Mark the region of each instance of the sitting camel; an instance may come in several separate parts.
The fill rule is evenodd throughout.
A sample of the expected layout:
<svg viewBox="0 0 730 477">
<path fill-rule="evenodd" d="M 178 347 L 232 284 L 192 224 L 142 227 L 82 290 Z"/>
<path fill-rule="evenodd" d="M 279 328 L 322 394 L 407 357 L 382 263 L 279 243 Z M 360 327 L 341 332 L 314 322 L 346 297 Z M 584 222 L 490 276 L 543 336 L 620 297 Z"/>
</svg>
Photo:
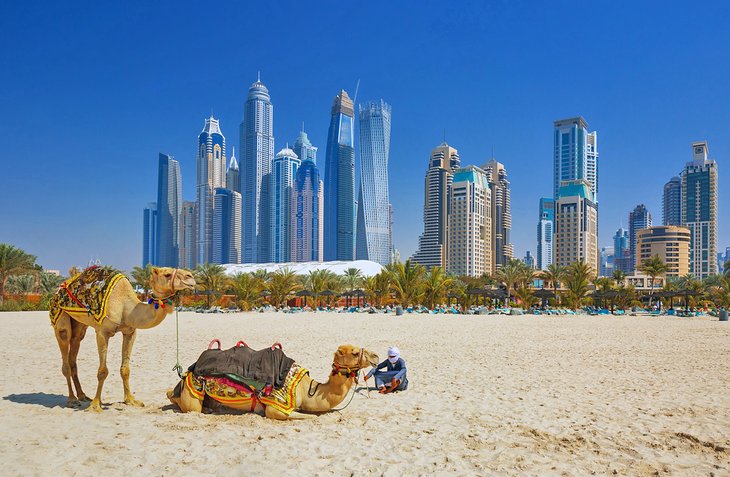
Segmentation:
<svg viewBox="0 0 730 477">
<path fill-rule="evenodd" d="M 284 386 L 268 397 L 254 393 L 224 378 L 197 376 L 189 371 L 175 389 L 167 392 L 167 398 L 183 412 L 202 412 L 204 400 L 212 399 L 226 407 L 247 412 L 253 412 L 270 418 L 279 420 L 311 418 L 315 414 L 323 413 L 331 410 L 343 401 L 356 381 L 357 373 L 364 368 L 377 365 L 379 360 L 377 355 L 365 349 L 347 345 L 340 345 L 334 355 L 331 374 L 327 383 L 318 383 L 310 377 L 306 369 L 299 367 L 296 363 L 292 366 Z"/>
<path fill-rule="evenodd" d="M 195 288 L 195 281 L 190 271 L 170 268 L 152 268 L 150 283 L 154 297 L 146 303 L 140 301 L 127 278 L 116 270 L 104 267 L 92 267 L 63 283 L 52 299 L 50 315 L 62 357 L 62 372 L 66 379 L 68 387 L 68 407 L 79 407 L 81 401 L 90 401 L 81 388 L 78 376 L 76 360 L 80 344 L 89 326 L 95 329 L 100 363 L 97 374 L 98 382 L 96 393 L 87 410 L 101 411 L 101 396 L 103 384 L 108 374 L 106 359 L 109 338 L 119 332 L 123 334 L 121 372 L 124 390 L 124 403 L 133 406 L 144 406 L 142 402 L 135 399 L 129 387 L 130 357 L 137 329 L 149 329 L 158 325 L 175 310 L 171 300 L 178 291 Z M 72 381 L 75 386 L 76 395 L 72 386 Z"/>
</svg>

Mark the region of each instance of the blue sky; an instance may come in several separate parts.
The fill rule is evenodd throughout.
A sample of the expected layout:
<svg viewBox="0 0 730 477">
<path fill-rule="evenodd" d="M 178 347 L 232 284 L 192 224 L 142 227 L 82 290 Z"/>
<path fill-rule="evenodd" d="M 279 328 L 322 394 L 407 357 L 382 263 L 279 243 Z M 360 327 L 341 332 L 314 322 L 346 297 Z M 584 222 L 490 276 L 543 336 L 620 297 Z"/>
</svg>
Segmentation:
<svg viewBox="0 0 730 477">
<path fill-rule="evenodd" d="M 245 96 L 259 69 L 273 99 L 276 150 L 294 140 L 303 120 L 323 166 L 331 100 L 341 87 L 352 93 L 360 78 L 358 101 L 383 98 L 393 106 L 390 185 L 394 214 L 394 241 L 404 259 L 415 250 L 422 227 L 423 183 L 429 152 L 444 139 L 459 150 L 463 164 L 483 164 L 493 153 L 507 168 L 512 187 L 512 241 L 519 258 L 529 249 L 534 253 L 538 200 L 552 191 L 552 121 L 581 114 L 599 135 L 599 243 L 604 247 L 635 205 L 645 203 L 660 224 L 662 185 L 691 159 L 690 142 L 705 139 L 720 168 L 720 250 L 730 245 L 725 203 L 730 161 L 730 3 L 726 2 L 451 2 L 324 2 L 170 2 L 8 3 L 0 16 L 0 143 L 0 242 L 10 242 L 36 255 L 43 266 L 64 270 L 96 258 L 126 270 L 141 262 L 142 208 L 156 197 L 157 153 L 170 153 L 181 162 L 185 200 L 194 200 L 196 138 L 210 112 L 220 119 L 229 150 L 236 145 Z"/>
</svg>

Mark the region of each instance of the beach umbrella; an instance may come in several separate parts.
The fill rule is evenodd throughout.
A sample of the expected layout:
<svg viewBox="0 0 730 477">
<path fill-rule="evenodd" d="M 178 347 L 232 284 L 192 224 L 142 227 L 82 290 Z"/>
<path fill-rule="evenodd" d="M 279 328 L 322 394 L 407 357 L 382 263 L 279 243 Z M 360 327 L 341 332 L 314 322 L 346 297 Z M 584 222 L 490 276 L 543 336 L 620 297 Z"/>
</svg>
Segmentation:
<svg viewBox="0 0 730 477">
<path fill-rule="evenodd" d="M 542 288 L 532 292 L 532 295 L 540 299 L 542 303 L 543 307 L 544 306 L 549 298 L 553 298 L 556 296 L 555 295 L 552 291 Z"/>
<path fill-rule="evenodd" d="M 319 296 L 322 296 L 327 297 L 327 301 L 328 305 L 330 305 L 331 299 L 331 297 L 336 295 L 337 294 L 333 291 L 331 290 L 325 290 L 321 292 L 320 292 Z"/>
<path fill-rule="evenodd" d="M 307 304 L 307 297 L 311 297 L 315 295 L 309 290 L 304 289 L 296 293 L 295 296 L 300 297 L 304 297 L 304 305 L 306 308 Z"/>
<path fill-rule="evenodd" d="M 451 306 L 451 301 L 452 299 L 456 299 L 458 300 L 461 296 L 461 294 L 457 292 L 450 292 L 447 294 L 448 302 L 448 306 Z"/>
<path fill-rule="evenodd" d="M 477 296 L 476 301 L 476 305 L 479 306 L 479 298 L 478 300 L 479 295 L 482 295 L 482 290 L 477 288 L 473 289 L 470 289 L 466 291 L 466 294 L 469 295 L 475 295 Z"/>
<path fill-rule="evenodd" d="M 352 296 L 356 297 L 358 306 L 365 306 L 364 305 L 364 298 L 367 294 L 361 289 L 356 289 L 351 292 Z M 362 305 L 360 305 L 361 298 L 363 298 L 363 302 Z"/>
</svg>

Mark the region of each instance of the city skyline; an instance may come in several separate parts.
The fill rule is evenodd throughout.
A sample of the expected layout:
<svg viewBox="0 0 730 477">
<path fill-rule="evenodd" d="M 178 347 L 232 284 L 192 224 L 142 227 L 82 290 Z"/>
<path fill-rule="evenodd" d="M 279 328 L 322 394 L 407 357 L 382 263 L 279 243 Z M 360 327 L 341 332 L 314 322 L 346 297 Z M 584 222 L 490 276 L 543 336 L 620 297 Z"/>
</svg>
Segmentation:
<svg viewBox="0 0 730 477">
<path fill-rule="evenodd" d="M 662 20 L 647 26 L 641 19 L 650 10 L 642 5 L 636 18 L 626 19 L 618 9 L 592 7 L 583 13 L 539 7 L 525 14 L 545 17 L 531 33 L 516 19 L 517 7 L 468 5 L 460 14 L 431 8 L 416 14 L 414 25 L 401 30 L 392 29 L 404 9 L 387 8 L 384 38 L 365 45 L 331 46 L 337 73 L 293 77 L 284 72 L 294 68 L 312 72 L 322 64 L 307 66 L 308 59 L 285 55 L 293 60 L 279 67 L 273 59 L 295 49 L 293 40 L 274 41 L 274 35 L 246 21 L 267 47 L 235 62 L 214 80 L 194 62 L 197 49 L 180 34 L 193 18 L 179 18 L 181 25 L 161 36 L 144 17 L 157 18 L 153 5 L 149 16 L 133 10 L 114 19 L 120 35 L 102 38 L 92 49 L 97 52 L 122 45 L 116 56 L 86 67 L 78 56 L 66 55 L 83 35 L 96 35 L 98 7 L 71 19 L 61 8 L 56 13 L 72 28 L 61 31 L 45 17 L 33 21 L 15 5 L 8 9 L 6 35 L 40 53 L 25 60 L 8 51 L 2 52 L 4 63 L 17 65 L 17 75 L 1 79 L 7 94 L 1 113 L 8 127 L 0 133 L 7 143 L 30 137 L 34 149 L 3 157 L 2 198 L 21 196 L 29 185 L 43 184 L 45 192 L 1 211 L 2 239 L 38 255 L 42 265 L 63 270 L 96 259 L 126 269 L 141 262 L 140 208 L 155 199 L 156 163 L 160 150 L 171 154 L 181 163 L 184 201 L 194 200 L 195 157 L 190 138 L 200 131 L 200 120 L 212 110 L 229 141 L 238 142 L 235 134 L 247 90 L 258 70 L 274 97 L 277 110 L 276 138 L 294 138 L 304 120 L 313 143 L 324 146 L 332 94 L 344 88 L 353 94 L 358 77 L 362 79 L 358 97 L 384 97 L 399 113 L 392 131 L 390 184 L 395 246 L 403 258 L 413 255 L 422 226 L 424 158 L 443 137 L 460 152 L 463 164 L 483 164 L 494 153 L 509 171 L 512 196 L 512 238 L 515 258 L 536 250 L 534 210 L 539 198 L 550 196 L 552 121 L 582 115 L 601 138 L 599 246 L 606 246 L 633 206 L 643 202 L 659 218 L 664 183 L 683 169 L 691 143 L 706 140 L 720 170 L 718 251 L 730 244 L 727 224 L 723 222 L 724 165 L 730 155 L 730 105 L 724 92 L 730 73 L 721 59 L 728 56 L 729 42 L 719 20 L 728 10 L 724 5 L 712 5 L 708 21 L 694 19 L 689 5 L 658 13 Z M 573 66 L 558 58 L 553 65 L 539 59 L 554 48 L 535 43 L 548 30 L 564 40 L 577 32 L 575 25 L 588 18 L 597 18 L 587 65 Z M 78 215 L 116 218 L 97 223 L 88 230 L 74 230 L 55 217 L 47 206 L 50 197 L 60 197 Z M 165 52 L 173 52 L 176 63 L 152 61 L 158 50 L 145 51 L 123 34 L 139 29 Z M 321 8 L 308 12 L 294 5 L 286 11 L 325 26 L 334 16 Z M 223 54 L 250 47 L 221 30 L 213 34 Z M 401 67 L 387 53 L 410 55 L 420 43 L 434 51 L 424 59 L 413 57 Z M 561 78 L 588 67 L 600 69 L 601 74 L 564 86 Z M 693 28 L 694 34 L 680 41 L 659 41 L 663 29 Z M 707 73 L 690 82 L 677 72 L 701 62 Z M 67 57 L 69 64 L 56 67 L 47 75 L 34 74 L 41 62 L 56 65 L 52 57 Z M 333 33 L 328 26 L 314 36 L 314 51 L 325 51 L 324 37 Z M 74 197 L 66 189 L 73 182 L 92 185 L 88 192 Z M 499 36 L 511 29 L 523 39 L 513 46 Z M 627 34 L 617 40 L 609 27 L 620 20 Z M 430 68 L 439 53 L 447 52 L 444 70 Z M 454 34 L 427 36 L 436 24 L 448 28 Z M 352 29 L 366 28 L 369 15 L 354 19 Z M 60 227 L 54 238 L 42 232 L 47 226 Z M 224 23 L 237 24 L 244 20 L 233 14 Z M 464 23 L 473 27 L 474 33 L 455 27 Z M 69 126 L 86 130 L 84 135 L 74 134 Z M 130 135 L 138 138 L 132 143 L 120 139 Z M 631 70 L 630 78 L 613 72 Z M 488 61 L 467 63 L 474 56 Z M 272 17 L 285 14 L 274 7 Z M 122 74 L 110 74 L 126 64 Z M 523 74 L 535 67 L 539 74 Z M 550 76 L 563 68 L 559 79 Z M 277 151 L 286 141 L 276 141 Z M 136 79 L 145 68 L 145 79 Z M 47 44 L 48 53 L 37 49 Z"/>
</svg>

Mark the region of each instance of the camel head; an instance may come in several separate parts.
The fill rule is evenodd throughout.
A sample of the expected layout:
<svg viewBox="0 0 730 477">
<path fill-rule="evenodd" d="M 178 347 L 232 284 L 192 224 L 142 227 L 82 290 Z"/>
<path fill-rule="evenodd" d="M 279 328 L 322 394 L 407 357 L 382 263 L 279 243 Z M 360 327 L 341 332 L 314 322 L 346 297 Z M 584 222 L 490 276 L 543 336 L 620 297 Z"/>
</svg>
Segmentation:
<svg viewBox="0 0 730 477">
<path fill-rule="evenodd" d="M 376 366 L 379 362 L 378 355 L 364 348 L 356 347 L 348 344 L 339 346 L 334 356 L 333 363 L 333 367 L 336 369 L 348 369 L 357 370 L 365 368 L 369 366 Z"/>
<path fill-rule="evenodd" d="M 156 296 L 169 296 L 181 290 L 193 289 L 196 284 L 193 274 L 189 271 L 184 269 L 177 269 L 164 267 L 153 267 L 150 280 L 152 290 Z"/>
</svg>

